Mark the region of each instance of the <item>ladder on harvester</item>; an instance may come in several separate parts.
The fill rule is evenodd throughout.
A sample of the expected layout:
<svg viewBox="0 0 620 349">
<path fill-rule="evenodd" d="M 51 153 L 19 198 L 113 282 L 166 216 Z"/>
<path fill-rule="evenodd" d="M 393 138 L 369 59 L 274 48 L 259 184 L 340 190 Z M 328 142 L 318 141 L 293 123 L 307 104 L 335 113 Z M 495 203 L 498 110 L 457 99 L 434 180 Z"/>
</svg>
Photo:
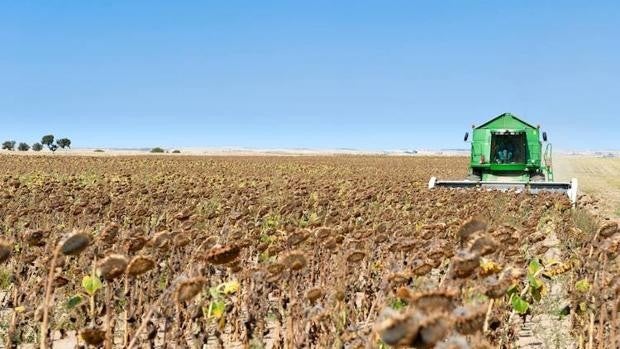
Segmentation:
<svg viewBox="0 0 620 349">
<path fill-rule="evenodd" d="M 543 170 L 547 181 L 553 181 L 554 177 L 552 167 L 552 145 L 551 143 L 547 143 L 544 154 L 543 158 L 544 164 Z"/>
</svg>

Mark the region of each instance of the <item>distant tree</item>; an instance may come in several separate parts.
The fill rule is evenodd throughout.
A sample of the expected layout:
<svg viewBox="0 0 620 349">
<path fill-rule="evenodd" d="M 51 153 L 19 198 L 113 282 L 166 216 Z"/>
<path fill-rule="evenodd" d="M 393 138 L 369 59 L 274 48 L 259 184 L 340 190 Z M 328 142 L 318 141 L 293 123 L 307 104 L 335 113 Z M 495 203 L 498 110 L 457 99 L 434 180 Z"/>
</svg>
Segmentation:
<svg viewBox="0 0 620 349">
<path fill-rule="evenodd" d="M 42 144 L 37 142 L 38 143 L 34 143 L 31 148 L 32 148 L 32 150 L 37 152 L 42 150 L 43 147 Z"/>
<path fill-rule="evenodd" d="M 50 134 L 51 135 L 46 135 L 42 137 L 41 144 L 48 147 L 50 149 L 54 142 L 54 136 Z"/>
<path fill-rule="evenodd" d="M 56 143 L 59 147 L 63 149 L 68 148 L 70 148 L 71 142 L 71 140 L 67 138 L 61 138 L 56 141 Z"/>
<path fill-rule="evenodd" d="M 179 150 L 173 150 L 172 153 L 174 154 L 178 154 L 182 152 Z"/>
<path fill-rule="evenodd" d="M 11 140 L 12 141 L 6 141 L 2 143 L 2 149 L 7 149 L 5 150 L 13 151 L 15 147 L 16 142 Z"/>
<path fill-rule="evenodd" d="M 154 147 L 156 148 L 152 148 L 150 152 L 153 153 L 165 153 L 165 150 L 159 147 Z"/>
<path fill-rule="evenodd" d="M 98 153 L 102 153 L 105 151 L 101 149 L 95 149 L 94 152 Z"/>
<path fill-rule="evenodd" d="M 48 148 L 53 152 L 55 152 L 58 148 L 59 147 L 55 144 L 51 144 Z"/>
<path fill-rule="evenodd" d="M 27 143 L 21 142 L 20 142 L 17 149 L 20 151 L 27 151 L 31 148 L 30 147 Z"/>
</svg>

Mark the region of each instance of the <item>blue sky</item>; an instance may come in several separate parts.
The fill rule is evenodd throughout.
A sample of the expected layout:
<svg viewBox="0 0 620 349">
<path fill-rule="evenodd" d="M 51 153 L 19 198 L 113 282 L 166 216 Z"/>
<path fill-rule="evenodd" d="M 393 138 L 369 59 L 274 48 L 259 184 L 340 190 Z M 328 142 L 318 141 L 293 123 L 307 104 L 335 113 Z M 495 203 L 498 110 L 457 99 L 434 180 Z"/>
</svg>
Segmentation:
<svg viewBox="0 0 620 349">
<path fill-rule="evenodd" d="M 620 114 L 620 3 L 613 1 L 323 1 L 20 1 L 2 1 L 0 22 L 0 139 L 34 142 L 45 132 L 70 137 L 76 147 L 217 147 L 224 146 L 389 149 L 466 147 L 461 137 L 469 127 L 507 110 L 547 129 L 556 149 L 620 149 Z"/>
</svg>

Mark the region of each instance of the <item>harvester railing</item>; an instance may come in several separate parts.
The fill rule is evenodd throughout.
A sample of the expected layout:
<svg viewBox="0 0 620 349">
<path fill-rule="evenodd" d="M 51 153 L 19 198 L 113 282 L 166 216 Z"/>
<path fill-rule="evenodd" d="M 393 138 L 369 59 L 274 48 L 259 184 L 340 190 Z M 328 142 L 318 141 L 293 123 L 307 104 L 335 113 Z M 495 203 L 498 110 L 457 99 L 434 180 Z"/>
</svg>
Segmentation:
<svg viewBox="0 0 620 349">
<path fill-rule="evenodd" d="M 547 143 L 545 150 L 543 160 L 544 158 L 544 164 L 543 169 L 545 173 L 545 176 L 549 182 L 554 180 L 554 176 L 552 168 L 552 145 L 551 143 Z"/>
</svg>

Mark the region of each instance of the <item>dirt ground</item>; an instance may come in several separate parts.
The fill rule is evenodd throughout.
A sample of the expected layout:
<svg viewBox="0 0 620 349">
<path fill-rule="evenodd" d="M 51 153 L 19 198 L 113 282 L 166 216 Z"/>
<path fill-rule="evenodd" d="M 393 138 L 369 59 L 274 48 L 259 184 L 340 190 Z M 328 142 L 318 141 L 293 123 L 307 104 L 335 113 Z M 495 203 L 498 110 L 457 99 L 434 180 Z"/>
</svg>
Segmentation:
<svg viewBox="0 0 620 349">
<path fill-rule="evenodd" d="M 575 156 L 565 155 L 555 157 L 554 162 L 555 179 L 560 181 L 567 180 L 574 177 L 579 180 L 579 192 L 591 195 L 597 198 L 601 199 L 600 205 L 602 210 L 610 217 L 620 218 L 620 158 L 616 157 L 603 157 L 585 156 L 581 155 Z"/>
</svg>

